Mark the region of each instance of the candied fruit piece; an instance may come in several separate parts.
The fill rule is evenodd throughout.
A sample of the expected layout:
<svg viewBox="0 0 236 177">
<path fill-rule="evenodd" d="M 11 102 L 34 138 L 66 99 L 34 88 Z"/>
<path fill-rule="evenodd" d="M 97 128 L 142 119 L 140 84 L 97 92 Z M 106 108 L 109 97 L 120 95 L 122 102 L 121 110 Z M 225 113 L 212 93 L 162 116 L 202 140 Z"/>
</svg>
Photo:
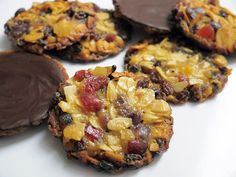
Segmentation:
<svg viewBox="0 0 236 177">
<path fill-rule="evenodd" d="M 206 25 L 201 28 L 197 30 L 196 34 L 201 37 L 209 40 L 214 40 L 215 38 L 215 31 L 213 27 L 209 24 Z"/>
<path fill-rule="evenodd" d="M 79 70 L 81 71 L 77 71 L 74 76 L 74 79 L 79 82 L 83 80 L 85 78 L 90 76 L 91 75 L 89 71 L 83 70 Z"/>
<path fill-rule="evenodd" d="M 93 141 L 93 142 L 98 140 L 102 137 L 102 133 L 101 130 L 97 129 L 94 127 L 90 125 L 88 125 L 85 129 L 85 134 L 87 138 L 91 141 Z"/>
<path fill-rule="evenodd" d="M 79 97 L 84 110 L 90 112 L 95 112 L 99 111 L 102 107 L 102 103 L 100 99 L 95 95 L 87 93 L 81 93 Z"/>
<path fill-rule="evenodd" d="M 108 79 L 105 77 L 97 76 L 93 76 L 93 75 L 90 77 L 86 78 L 86 80 L 84 82 L 84 91 L 88 93 L 92 93 L 99 90 L 100 89 L 106 86 L 108 82 Z"/>
</svg>

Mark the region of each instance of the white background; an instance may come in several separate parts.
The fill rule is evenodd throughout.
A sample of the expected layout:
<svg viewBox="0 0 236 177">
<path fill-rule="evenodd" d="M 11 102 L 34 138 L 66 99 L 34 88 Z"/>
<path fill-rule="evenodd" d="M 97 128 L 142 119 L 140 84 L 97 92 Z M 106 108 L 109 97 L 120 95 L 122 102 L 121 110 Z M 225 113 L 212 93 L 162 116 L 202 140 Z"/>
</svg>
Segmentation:
<svg viewBox="0 0 236 177">
<path fill-rule="evenodd" d="M 122 177 L 211 177 L 236 177 L 236 92 L 236 74 L 234 70 L 232 74 L 229 78 L 229 81 L 222 93 L 212 99 L 200 104 L 187 103 L 180 106 L 173 106 L 174 128 L 174 134 L 171 141 L 169 150 L 161 157 L 148 166 L 137 170 L 130 170 L 117 176 Z M 59 140 L 51 136 L 47 129 L 46 123 L 39 127 L 31 129 L 21 134 L 12 137 L 0 138 L 0 177 L 96 177 L 100 177 L 113 176 L 106 174 L 100 173 L 76 161 L 67 160 L 66 155 Z M 14 13 L 18 8 L 23 7 L 27 8 L 31 6 L 32 0 L 0 0 L 0 50 L 8 50 L 12 48 L 9 42 L 3 32 L 3 25 Z M 118 67 L 118 71 L 122 71 L 124 52 L 116 57 L 111 58 L 99 63 L 86 64 L 72 64 L 68 62 L 63 62 L 71 77 L 76 70 L 92 67 L 98 65 L 109 65 L 116 64 Z M 221 3 L 232 10 L 236 13 L 236 0 L 223 0 Z M 104 8 L 113 8 L 111 0 L 93 0 L 99 5 Z M 230 68 L 236 68 L 236 56 L 229 58 Z M 144 32 L 140 31 L 136 31 L 136 36 L 141 36 Z"/>
</svg>

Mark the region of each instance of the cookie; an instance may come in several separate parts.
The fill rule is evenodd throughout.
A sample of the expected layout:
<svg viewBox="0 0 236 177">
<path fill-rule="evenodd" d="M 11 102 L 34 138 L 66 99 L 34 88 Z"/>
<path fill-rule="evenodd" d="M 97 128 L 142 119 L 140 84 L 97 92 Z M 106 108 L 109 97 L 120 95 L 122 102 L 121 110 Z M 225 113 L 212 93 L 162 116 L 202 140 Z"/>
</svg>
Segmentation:
<svg viewBox="0 0 236 177">
<path fill-rule="evenodd" d="M 171 31 L 170 18 L 171 20 L 171 12 L 176 5 L 179 1 L 180 0 L 147 0 L 143 1 L 131 0 L 113 0 L 113 3 L 115 7 L 118 16 L 128 20 L 142 27 L 147 31 L 151 33 L 156 32 L 161 32 L 165 33 Z"/>
<path fill-rule="evenodd" d="M 49 129 L 53 135 L 61 139 L 68 156 L 68 157 L 78 159 L 100 170 L 107 172 L 116 173 L 128 168 L 139 168 L 150 163 L 154 157 L 168 149 L 170 139 L 172 135 L 172 124 L 171 109 L 167 102 L 161 99 L 155 99 L 155 94 L 153 90 L 148 88 L 140 88 L 139 83 L 143 78 L 126 72 L 122 73 L 113 72 L 112 67 L 98 67 L 93 70 L 83 70 L 79 71 L 63 85 L 55 95 L 54 102 L 54 107 L 51 111 L 48 123 Z"/>
<path fill-rule="evenodd" d="M 184 0 L 185 1 L 191 2 L 192 1 L 198 1 L 209 4 L 216 5 L 216 6 L 220 5 L 220 4 L 219 0 Z M 183 1 L 183 0 L 182 0 L 182 1 Z"/>
<path fill-rule="evenodd" d="M 201 1 L 183 1 L 178 4 L 176 10 L 176 18 L 179 29 L 180 28 L 184 35 L 201 45 L 202 47 L 224 54 L 230 54 L 236 51 L 236 17 L 233 13 L 226 9 L 220 6 L 217 6 L 200 2 Z"/>
<path fill-rule="evenodd" d="M 22 8 L 16 12 L 14 17 L 7 21 L 5 25 L 5 32 L 12 42 L 18 46 L 28 51 L 41 54 L 45 51 L 51 50 L 53 49 L 58 50 L 63 49 L 67 47 L 80 40 L 94 25 L 95 13 L 97 7 L 91 3 L 81 3 L 77 1 L 66 1 L 61 0 L 57 1 L 38 3 L 34 3 L 30 9 L 26 10 Z"/>
<path fill-rule="evenodd" d="M 95 20 L 95 24 L 93 29 L 87 36 L 83 37 L 81 41 L 61 51 L 59 55 L 68 60 L 79 61 L 98 61 L 102 60 L 106 58 L 117 54 L 124 49 L 126 42 L 130 35 L 130 29 L 129 24 L 125 21 L 120 19 L 114 18 L 114 15 L 112 11 L 102 10 L 96 11 Z"/>
<path fill-rule="evenodd" d="M 208 98 L 213 96 L 222 91 L 231 71 L 227 66 L 227 61 L 224 56 L 217 54 L 211 54 L 189 47 L 191 43 L 185 44 L 183 39 L 175 39 L 172 37 L 160 37 L 152 40 L 146 40 L 140 43 L 132 45 L 127 52 L 125 62 L 125 68 L 136 75 L 143 76 L 147 78 L 142 87 L 152 88 L 155 92 L 157 98 L 161 98 L 169 102 L 177 104 L 189 101 L 200 102 L 204 101 Z"/>
<path fill-rule="evenodd" d="M 8 136 L 16 134 L 24 131 L 27 127 L 39 125 L 48 115 L 49 106 L 54 93 L 58 88 L 60 83 L 65 81 L 68 77 L 65 70 L 61 64 L 55 60 L 45 56 L 40 56 L 32 54 L 20 52 L 0 52 L 0 100 L 0 136 Z"/>
</svg>

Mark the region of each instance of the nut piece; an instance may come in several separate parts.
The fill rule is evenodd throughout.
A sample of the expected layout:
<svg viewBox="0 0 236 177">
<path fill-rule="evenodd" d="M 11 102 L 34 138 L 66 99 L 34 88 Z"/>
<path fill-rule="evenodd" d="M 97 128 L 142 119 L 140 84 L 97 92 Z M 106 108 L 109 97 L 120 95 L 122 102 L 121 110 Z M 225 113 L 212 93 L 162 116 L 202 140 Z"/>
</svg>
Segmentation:
<svg viewBox="0 0 236 177">
<path fill-rule="evenodd" d="M 119 117 L 114 119 L 113 119 L 109 121 L 107 125 L 108 129 L 115 131 L 120 131 L 120 130 L 129 128 L 132 124 L 132 119 L 130 118 Z"/>
<path fill-rule="evenodd" d="M 78 124 L 74 124 L 66 126 L 64 130 L 63 129 L 63 134 L 65 138 L 70 139 L 71 139 L 75 140 L 80 141 L 84 135 L 84 132 L 86 124 L 84 123 L 76 123 Z"/>
</svg>

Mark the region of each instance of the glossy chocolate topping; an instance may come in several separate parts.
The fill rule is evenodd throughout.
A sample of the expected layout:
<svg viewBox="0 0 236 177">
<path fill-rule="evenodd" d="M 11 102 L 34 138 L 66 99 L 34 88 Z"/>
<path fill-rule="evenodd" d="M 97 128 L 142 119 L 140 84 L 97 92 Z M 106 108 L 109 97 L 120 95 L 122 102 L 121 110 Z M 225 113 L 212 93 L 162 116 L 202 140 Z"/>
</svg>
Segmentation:
<svg viewBox="0 0 236 177">
<path fill-rule="evenodd" d="M 143 25 L 163 31 L 170 31 L 170 26 L 168 20 L 168 19 L 171 14 L 171 12 L 175 6 L 179 1 L 180 0 L 114 0 L 114 5 L 115 3 L 116 8 L 121 15 L 129 19 L 130 20 Z"/>
<path fill-rule="evenodd" d="M 11 52 L 9 53 L 0 53 L 0 130 L 14 129 L 14 128 L 27 126 L 32 124 L 36 124 L 46 117 L 53 94 L 57 89 L 60 83 L 67 79 L 67 76 L 64 71 L 63 67 L 56 61 L 45 56 L 40 56 L 32 54 L 20 52 Z"/>
</svg>

